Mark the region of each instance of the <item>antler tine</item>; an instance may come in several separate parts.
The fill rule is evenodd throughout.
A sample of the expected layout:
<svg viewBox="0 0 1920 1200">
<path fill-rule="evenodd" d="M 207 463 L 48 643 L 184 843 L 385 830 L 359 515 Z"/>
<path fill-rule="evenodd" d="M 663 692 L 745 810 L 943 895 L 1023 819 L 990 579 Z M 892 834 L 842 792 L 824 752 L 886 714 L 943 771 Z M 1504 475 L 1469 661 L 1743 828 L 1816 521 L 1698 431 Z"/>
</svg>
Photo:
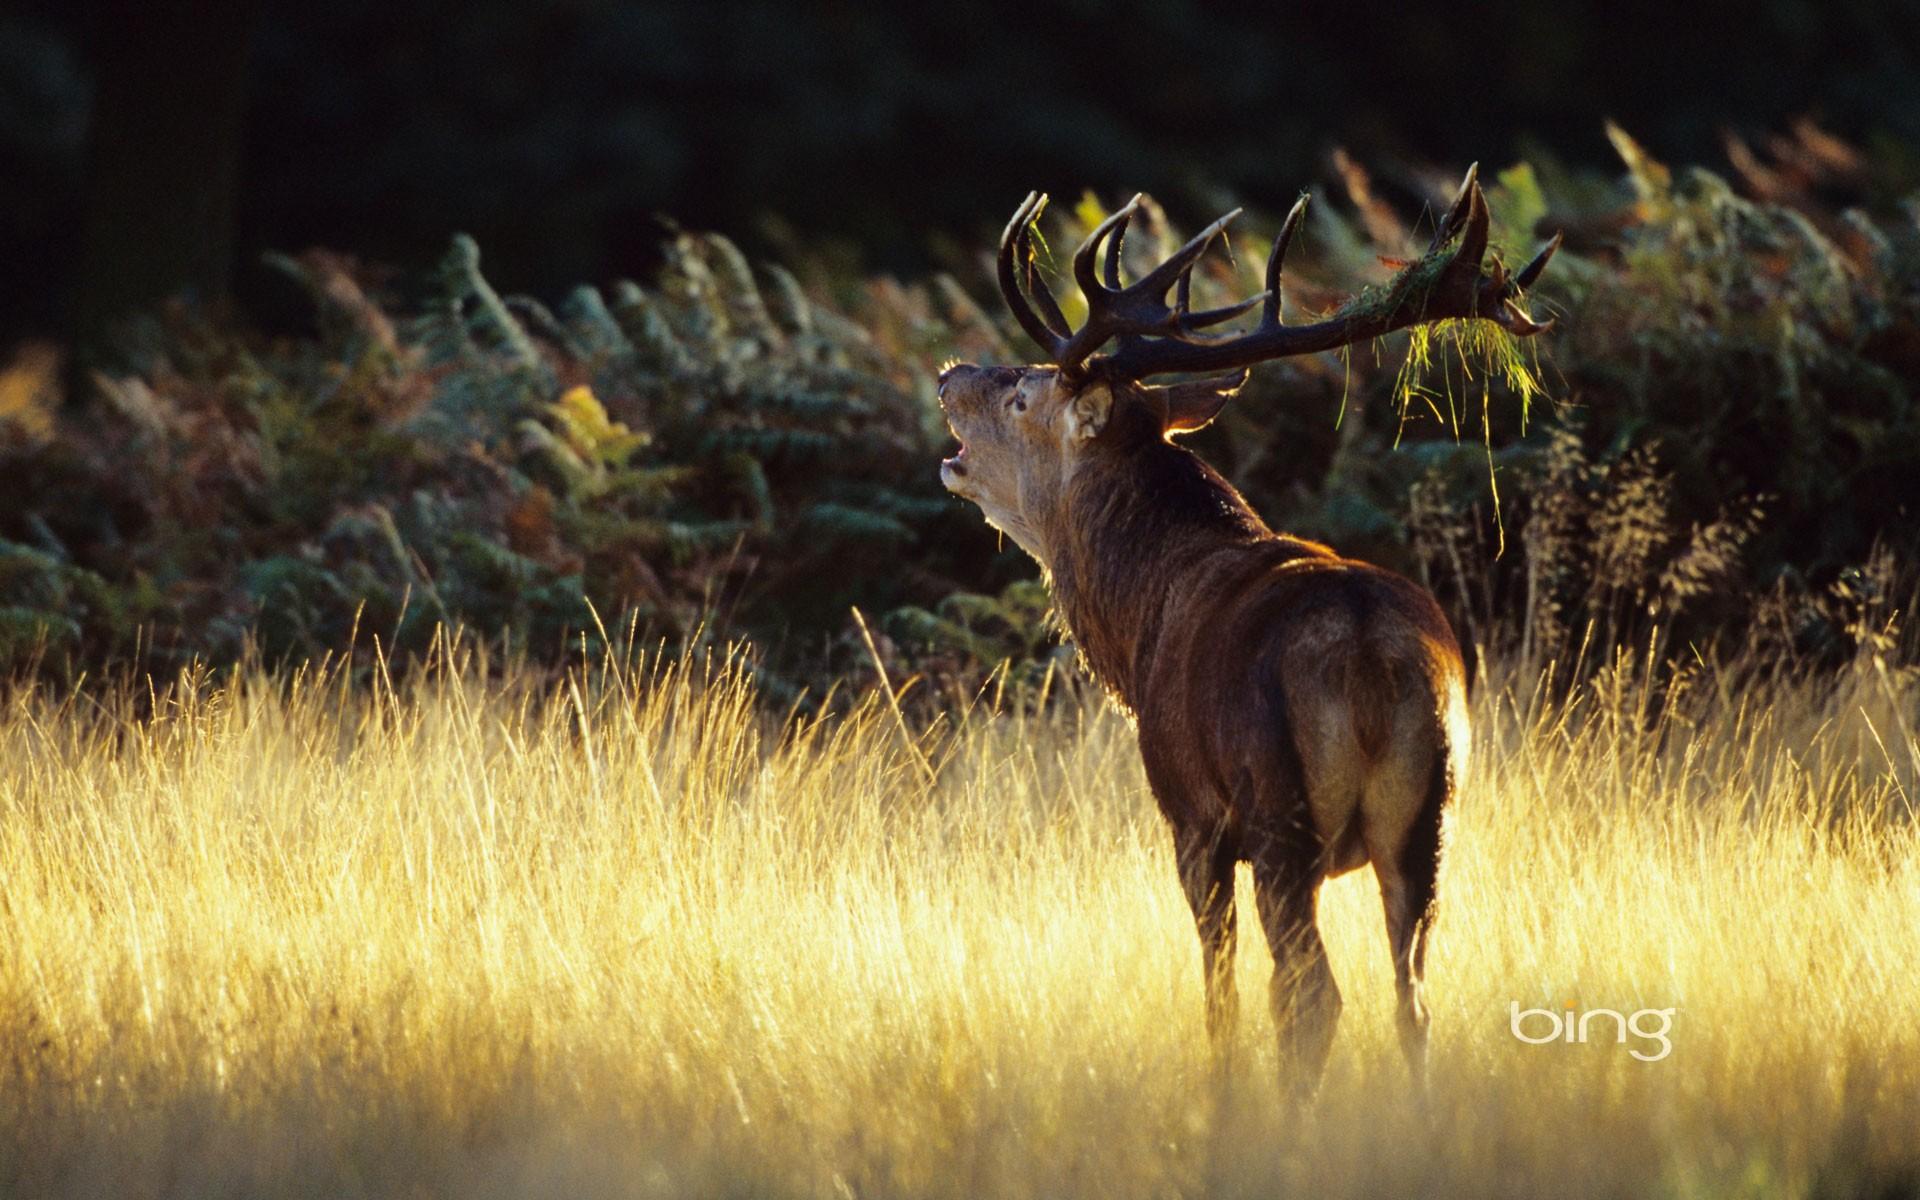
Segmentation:
<svg viewBox="0 0 1920 1200">
<path fill-rule="evenodd" d="M 1048 197 L 1037 191 L 1030 191 L 1027 197 L 1016 209 L 1004 230 L 999 245 L 999 254 L 1011 264 L 1016 250 L 1031 223 L 1044 208 Z"/>
<path fill-rule="evenodd" d="M 1045 195 L 1034 190 L 1016 210 L 1002 235 L 996 262 L 997 278 L 1005 303 L 1027 335 L 1049 355 L 1057 355 L 1064 344 L 1062 335 L 1050 327 L 1034 310 L 1021 288 L 1016 272 L 1016 255 L 1026 258 L 1026 229 L 1046 203 Z"/>
<path fill-rule="evenodd" d="M 1476 181 L 1468 184 L 1467 211 L 1463 234 L 1458 248 L 1452 257 L 1452 263 L 1463 265 L 1469 269 L 1476 269 L 1484 257 L 1488 245 L 1490 217 L 1483 194 Z"/>
<path fill-rule="evenodd" d="M 1308 193 L 1303 193 L 1289 212 L 1275 241 L 1267 264 L 1265 289 L 1260 293 L 1239 302 L 1196 313 L 1190 311 L 1190 294 L 1192 274 L 1199 259 L 1197 255 L 1179 274 L 1176 289 L 1175 322 L 1177 333 L 1184 334 L 1233 319 L 1259 305 L 1263 307 L 1261 325 L 1277 324 L 1279 320 L 1279 278 L 1286 251 L 1303 217 L 1309 198 Z M 1237 214 L 1237 210 L 1214 224 L 1221 228 Z"/>
<path fill-rule="evenodd" d="M 1173 323 L 1175 330 L 1183 332 L 1195 328 L 1191 311 L 1191 292 L 1193 272 L 1211 244 L 1211 234 L 1203 234 L 1204 239 L 1199 252 L 1191 257 L 1180 271 L 1176 281 Z M 1221 231 L 1241 210 L 1237 209 L 1215 222 L 1210 231 Z M 1224 311 L 1217 308 L 1204 316 Z M 1251 305 L 1240 305 L 1241 312 Z M 1228 319 L 1220 316 L 1219 320 Z M 1226 306 L 1230 309 L 1236 306 Z"/>
<path fill-rule="evenodd" d="M 1127 213 L 1116 227 L 1108 244 L 1105 260 L 1104 281 L 1107 287 L 1113 290 L 1118 290 L 1122 287 L 1120 276 L 1123 243 L 1131 218 L 1132 213 Z M 1136 196 L 1134 204 L 1138 204 L 1140 197 Z"/>
<path fill-rule="evenodd" d="M 1154 297 L 1164 296 L 1180 275 L 1204 254 L 1213 238 L 1221 234 L 1244 210 L 1236 208 L 1206 227 L 1145 277 L 1131 286 L 1130 291 L 1136 290 L 1143 295 Z"/>
<path fill-rule="evenodd" d="M 1141 196 L 1137 194 L 1127 204 L 1101 222 L 1087 237 L 1076 251 L 1073 262 L 1073 271 L 1077 282 L 1091 305 L 1093 297 L 1102 290 L 1095 274 L 1095 263 L 1101 243 L 1128 222 L 1140 203 Z M 1109 259 L 1110 269 L 1117 274 L 1117 263 Z"/>
<path fill-rule="evenodd" d="M 1182 271 L 1176 283 L 1176 300 L 1171 321 L 1174 336 L 1185 339 L 1196 330 L 1225 322 L 1243 314 L 1264 301 L 1265 295 L 1259 294 L 1234 303 L 1195 313 L 1191 311 L 1191 293 L 1192 275 L 1198 262 L 1197 258 Z"/>
<path fill-rule="evenodd" d="M 1560 230 L 1514 278 L 1514 286 L 1523 292 L 1531 288 L 1564 240 L 1564 232 Z"/>
<path fill-rule="evenodd" d="M 1266 295 L 1262 293 L 1231 304 L 1186 315 L 1181 324 L 1184 329 L 1190 330 L 1203 328 L 1230 320 L 1249 311 L 1266 300 Z"/>
<path fill-rule="evenodd" d="M 1471 205 L 1471 195 L 1477 191 L 1477 176 L 1479 163 L 1475 162 L 1469 166 L 1458 191 L 1448 211 L 1438 224 L 1429 247 L 1429 253 L 1438 249 L 1451 239 L 1463 218 L 1468 216 Z"/>
<path fill-rule="evenodd" d="M 1529 337 L 1551 330 L 1557 322 L 1553 318 L 1543 322 L 1536 322 L 1510 297 L 1501 300 L 1499 308 L 1491 317 L 1498 324 L 1516 336 Z"/>
<path fill-rule="evenodd" d="M 1285 219 L 1274 241 L 1266 267 L 1264 301 L 1261 325 L 1276 325 L 1281 323 L 1282 293 L 1282 269 L 1285 255 L 1310 202 L 1310 193 L 1303 191 Z"/>
<path fill-rule="evenodd" d="M 1026 220 L 1021 223 L 1016 240 L 1016 256 L 1023 269 L 1025 291 L 1039 311 L 1039 315 L 1057 343 L 1071 337 L 1071 328 L 1043 276 L 1039 272 L 1033 246 L 1037 222 L 1049 203 L 1049 197 L 1044 193 L 1040 193 Z"/>
<path fill-rule="evenodd" d="M 1022 228 L 1018 239 L 1017 252 L 1025 273 L 1025 289 L 1038 309 L 1040 317 L 1057 340 L 1071 337 L 1071 328 L 1044 278 L 1038 271 L 1032 247 L 1032 231 L 1030 225 Z"/>
</svg>

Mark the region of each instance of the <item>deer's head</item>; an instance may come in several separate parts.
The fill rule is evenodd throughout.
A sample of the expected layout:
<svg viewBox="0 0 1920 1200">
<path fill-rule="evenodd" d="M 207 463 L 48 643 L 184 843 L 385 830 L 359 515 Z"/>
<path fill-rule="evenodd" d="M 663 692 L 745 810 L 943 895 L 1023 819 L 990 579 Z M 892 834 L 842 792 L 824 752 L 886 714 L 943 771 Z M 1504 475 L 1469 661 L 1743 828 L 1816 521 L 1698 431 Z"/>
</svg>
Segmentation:
<svg viewBox="0 0 1920 1200">
<path fill-rule="evenodd" d="M 940 403 L 961 449 L 941 464 L 941 479 L 951 492 L 978 505 L 990 524 L 1003 531 L 1039 560 L 1048 560 L 1041 546 L 1046 515 L 1055 511 L 1069 479 L 1089 457 L 1122 455 L 1140 446 L 1204 427 L 1245 379 L 1244 371 L 1229 380 L 1207 379 L 1158 387 L 1122 380 L 1078 379 L 1054 366 L 990 367 L 959 365 L 944 371 L 940 381 Z"/>
<path fill-rule="evenodd" d="M 1255 363 L 1341 347 L 1408 326 L 1465 317 L 1492 320 L 1518 336 L 1532 336 L 1552 324 L 1535 322 L 1517 303 L 1559 246 L 1558 236 L 1512 276 L 1497 262 L 1483 270 L 1490 218 L 1472 168 L 1423 257 L 1402 269 L 1385 287 L 1351 301 L 1323 321 L 1293 326 L 1282 321 L 1281 264 L 1307 207 L 1304 195 L 1287 216 L 1268 256 L 1264 291 L 1238 304 L 1195 312 L 1190 305 L 1192 269 L 1240 210 L 1220 218 L 1141 278 L 1124 285 L 1120 277 L 1122 240 L 1143 199 L 1138 196 L 1095 228 L 1074 254 L 1072 272 L 1087 301 L 1088 318 L 1073 330 L 1034 265 L 1032 227 L 1047 198 L 1032 193 L 1015 213 L 1000 241 L 997 270 L 1001 291 L 1015 318 L 1051 360 L 1045 365 L 1015 367 L 954 366 L 942 373 L 939 400 L 962 449 L 940 465 L 948 490 L 979 505 L 989 521 L 1043 561 L 1042 532 L 1074 472 L 1090 458 L 1127 451 L 1206 426 L 1234 395 Z M 1205 333 L 1259 307 L 1255 327 L 1242 333 Z M 1162 387 L 1143 382 L 1164 373 L 1202 377 Z"/>
</svg>

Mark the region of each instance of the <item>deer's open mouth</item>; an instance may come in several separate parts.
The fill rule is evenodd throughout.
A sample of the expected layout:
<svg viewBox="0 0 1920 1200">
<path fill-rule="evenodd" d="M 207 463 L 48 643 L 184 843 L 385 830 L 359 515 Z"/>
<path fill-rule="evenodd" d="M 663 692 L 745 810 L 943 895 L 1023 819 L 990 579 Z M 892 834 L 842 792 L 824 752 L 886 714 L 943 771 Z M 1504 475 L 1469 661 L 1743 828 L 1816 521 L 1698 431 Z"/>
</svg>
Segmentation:
<svg viewBox="0 0 1920 1200">
<path fill-rule="evenodd" d="M 967 449 L 965 443 L 961 442 L 958 451 L 951 456 L 941 460 L 939 473 L 941 481 L 946 488 L 957 495 L 965 496 L 970 485 L 967 479 Z"/>
</svg>

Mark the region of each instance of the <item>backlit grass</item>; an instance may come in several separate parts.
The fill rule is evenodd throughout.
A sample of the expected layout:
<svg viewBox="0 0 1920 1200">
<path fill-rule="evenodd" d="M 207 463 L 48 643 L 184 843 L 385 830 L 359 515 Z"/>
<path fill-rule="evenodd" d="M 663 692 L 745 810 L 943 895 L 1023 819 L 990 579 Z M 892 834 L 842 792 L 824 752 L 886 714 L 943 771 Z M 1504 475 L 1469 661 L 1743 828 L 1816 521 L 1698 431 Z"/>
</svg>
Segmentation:
<svg viewBox="0 0 1920 1200">
<path fill-rule="evenodd" d="M 1474 781 L 1458 806 L 1431 969 L 1433 1097 L 1424 1113 L 1409 1100 L 1391 1020 L 1391 975 L 1370 871 L 1328 886 L 1323 921 L 1347 1006 L 1328 1080 L 1310 1111 L 1283 1108 L 1264 1001 L 1269 961 L 1243 887 L 1242 1024 L 1234 1073 L 1218 1081 L 1204 1045 L 1197 945 L 1125 723 L 1090 695 L 1027 717 L 980 704 L 907 743 L 905 728 L 877 698 L 842 719 L 784 728 L 762 715 L 744 676 L 715 662 L 602 663 L 554 688 L 453 652 L 400 688 L 347 689 L 333 672 L 186 679 L 169 689 L 15 694 L 0 711 L 0 1188 L 7 1195 L 934 1196 L 1887 1194 L 1920 1187 L 1920 884 L 1913 673 L 1867 662 L 1828 685 L 1708 674 L 1656 690 L 1626 661 L 1564 703 L 1541 700 L 1531 672 L 1499 672 L 1478 694 Z M 1524 1045 L 1509 1034 L 1510 1002 L 1526 1006 L 1674 1010 L 1670 1056 L 1642 1063 L 1616 1043 Z"/>
</svg>

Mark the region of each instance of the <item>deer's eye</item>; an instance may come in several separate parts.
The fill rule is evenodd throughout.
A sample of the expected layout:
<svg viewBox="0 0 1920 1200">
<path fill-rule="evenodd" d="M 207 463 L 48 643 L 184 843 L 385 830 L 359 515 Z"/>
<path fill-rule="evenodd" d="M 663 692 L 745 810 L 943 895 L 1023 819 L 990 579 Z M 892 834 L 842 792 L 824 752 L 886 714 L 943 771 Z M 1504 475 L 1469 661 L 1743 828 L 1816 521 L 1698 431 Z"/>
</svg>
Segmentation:
<svg viewBox="0 0 1920 1200">
<path fill-rule="evenodd" d="M 1008 408 L 1012 411 L 1018 413 L 1026 412 L 1028 406 L 1026 401 L 1022 395 L 1015 393 L 1010 397 L 1006 403 Z"/>
</svg>

